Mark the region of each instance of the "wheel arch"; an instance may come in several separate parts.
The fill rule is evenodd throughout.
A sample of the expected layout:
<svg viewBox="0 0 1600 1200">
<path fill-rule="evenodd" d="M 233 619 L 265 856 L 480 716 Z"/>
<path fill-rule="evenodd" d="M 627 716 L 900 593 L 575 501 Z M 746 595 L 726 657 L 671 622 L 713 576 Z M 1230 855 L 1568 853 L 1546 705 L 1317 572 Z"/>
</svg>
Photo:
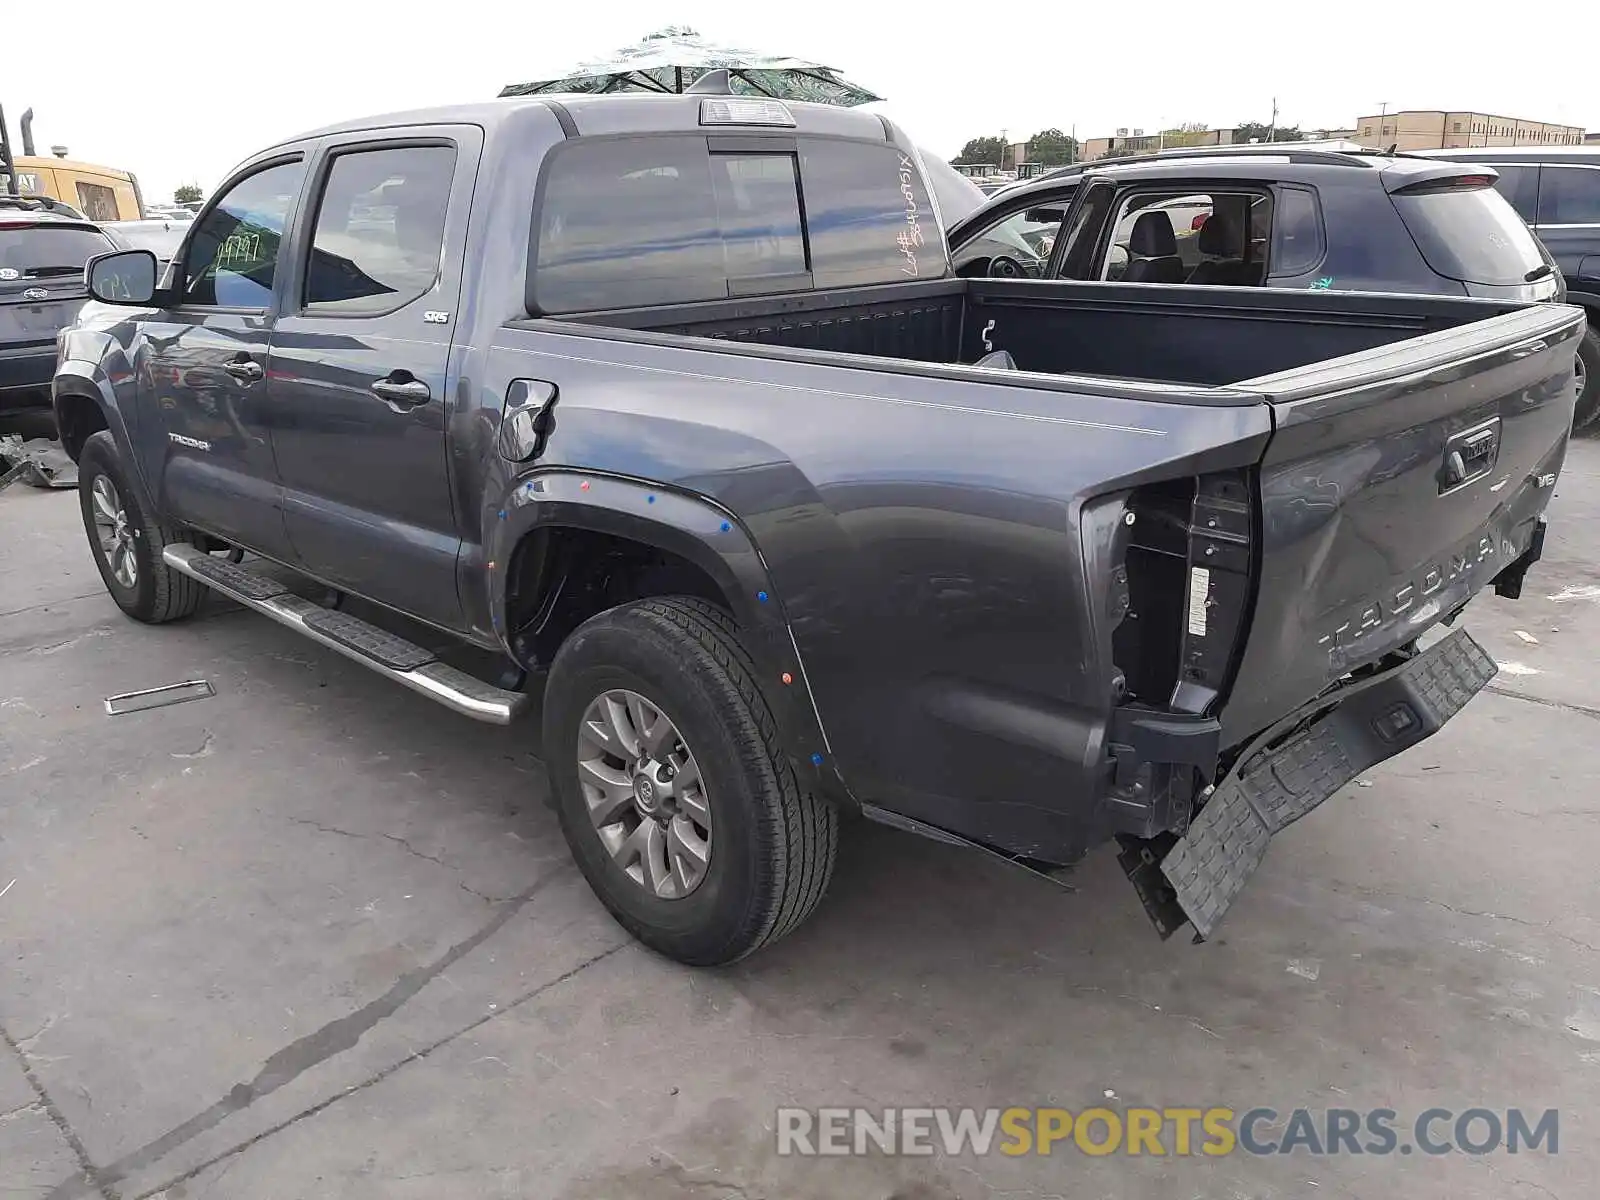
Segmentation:
<svg viewBox="0 0 1600 1200">
<path fill-rule="evenodd" d="M 627 478 L 554 469 L 520 480 L 495 513 L 489 547 L 491 620 L 510 656 L 534 670 L 545 668 L 570 632 L 591 616 L 622 603 L 654 596 L 689 593 L 719 605 L 735 619 L 741 642 L 756 665 L 759 686 L 778 725 L 780 739 L 801 778 L 833 799 L 854 804 L 837 769 L 782 602 L 752 536 L 735 515 L 703 496 Z"/>
</svg>

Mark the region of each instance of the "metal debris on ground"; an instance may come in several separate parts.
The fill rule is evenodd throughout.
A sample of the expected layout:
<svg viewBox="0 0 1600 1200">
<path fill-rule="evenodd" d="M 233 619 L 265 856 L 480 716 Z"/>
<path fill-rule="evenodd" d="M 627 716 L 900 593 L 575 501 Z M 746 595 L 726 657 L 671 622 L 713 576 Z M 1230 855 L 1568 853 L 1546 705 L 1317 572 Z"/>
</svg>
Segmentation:
<svg viewBox="0 0 1600 1200">
<path fill-rule="evenodd" d="M 18 479 L 31 486 L 50 489 L 76 488 L 78 480 L 78 468 L 58 442 L 40 438 L 24 441 L 18 434 L 0 436 L 0 492 Z"/>
<path fill-rule="evenodd" d="M 106 697 L 106 709 L 109 715 L 119 715 L 211 697 L 216 694 L 208 680 L 201 679 L 166 685 L 161 687 Z"/>
</svg>

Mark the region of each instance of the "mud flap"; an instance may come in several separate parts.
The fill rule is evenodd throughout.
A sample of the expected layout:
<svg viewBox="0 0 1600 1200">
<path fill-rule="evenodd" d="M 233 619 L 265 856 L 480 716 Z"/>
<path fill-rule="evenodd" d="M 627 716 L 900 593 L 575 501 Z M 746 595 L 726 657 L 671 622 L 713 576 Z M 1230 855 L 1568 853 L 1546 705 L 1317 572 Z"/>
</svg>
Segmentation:
<svg viewBox="0 0 1600 1200">
<path fill-rule="evenodd" d="M 1211 937 L 1265 854 L 1271 837 L 1312 810 L 1360 773 L 1431 736 L 1493 679 L 1498 669 L 1492 658 L 1463 630 L 1456 631 L 1412 659 L 1381 674 L 1358 681 L 1308 707 L 1335 705 L 1284 739 L 1281 730 L 1304 723 L 1304 714 L 1292 715 L 1262 735 L 1215 789 L 1185 833 L 1160 860 L 1160 873 L 1169 889 L 1156 887 L 1146 854 L 1140 877 L 1129 874 L 1163 937 L 1176 930 L 1174 904 L 1195 928 L 1197 941 Z"/>
</svg>

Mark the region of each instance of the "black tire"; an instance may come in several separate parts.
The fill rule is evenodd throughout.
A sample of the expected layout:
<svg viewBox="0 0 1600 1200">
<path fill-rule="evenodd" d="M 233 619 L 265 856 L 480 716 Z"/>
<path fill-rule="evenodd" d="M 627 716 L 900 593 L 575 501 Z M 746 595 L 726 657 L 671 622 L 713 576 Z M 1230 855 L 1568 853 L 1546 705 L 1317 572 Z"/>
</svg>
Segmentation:
<svg viewBox="0 0 1600 1200">
<path fill-rule="evenodd" d="M 830 804 L 802 789 L 778 741 L 776 724 L 755 681 L 755 671 L 728 614 L 699 598 L 671 597 L 639 601 L 599 614 L 577 629 L 563 644 L 549 672 L 544 699 L 543 747 L 560 824 L 580 870 L 619 923 L 645 945 L 679 962 L 704 967 L 734 962 L 797 928 L 819 903 L 830 877 L 837 847 L 837 814 Z M 645 697 L 672 720 L 698 761 L 713 819 L 712 847 L 704 880 L 686 896 L 664 901 L 629 877 L 608 853 L 592 823 L 579 781 L 577 761 L 580 722 L 590 703 L 610 689 L 628 689 Z"/>
<path fill-rule="evenodd" d="M 1600 313 L 1590 312 L 1590 324 L 1577 352 L 1584 374 L 1584 387 L 1576 402 L 1573 425 L 1574 431 L 1583 430 L 1600 420 L 1600 329 L 1595 326 L 1600 320 Z"/>
<path fill-rule="evenodd" d="M 159 624 L 190 616 L 200 604 L 206 590 L 201 583 L 166 566 L 161 558 L 165 546 L 189 540 L 180 529 L 145 512 L 118 455 L 116 444 L 110 432 L 101 430 L 87 439 L 79 458 L 80 506 L 90 549 L 109 594 L 123 612 L 141 622 Z M 133 555 L 136 568 L 131 588 L 117 579 L 101 543 L 94 517 L 94 479 L 105 476 L 115 489 L 132 536 Z"/>
</svg>

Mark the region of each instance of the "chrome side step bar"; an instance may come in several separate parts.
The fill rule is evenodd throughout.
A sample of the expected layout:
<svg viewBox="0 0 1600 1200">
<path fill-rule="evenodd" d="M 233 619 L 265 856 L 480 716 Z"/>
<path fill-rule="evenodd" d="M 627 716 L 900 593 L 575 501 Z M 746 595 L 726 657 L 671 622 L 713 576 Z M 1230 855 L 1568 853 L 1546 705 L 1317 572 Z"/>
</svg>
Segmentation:
<svg viewBox="0 0 1600 1200">
<path fill-rule="evenodd" d="M 168 545 L 162 554 L 165 564 L 242 604 L 372 670 L 467 717 L 495 725 L 508 725 L 529 706 L 528 694 L 501 689 L 437 660 L 433 653 L 348 614 L 327 609 L 293 593 L 277 581 L 212 556 L 189 544 Z"/>
</svg>

